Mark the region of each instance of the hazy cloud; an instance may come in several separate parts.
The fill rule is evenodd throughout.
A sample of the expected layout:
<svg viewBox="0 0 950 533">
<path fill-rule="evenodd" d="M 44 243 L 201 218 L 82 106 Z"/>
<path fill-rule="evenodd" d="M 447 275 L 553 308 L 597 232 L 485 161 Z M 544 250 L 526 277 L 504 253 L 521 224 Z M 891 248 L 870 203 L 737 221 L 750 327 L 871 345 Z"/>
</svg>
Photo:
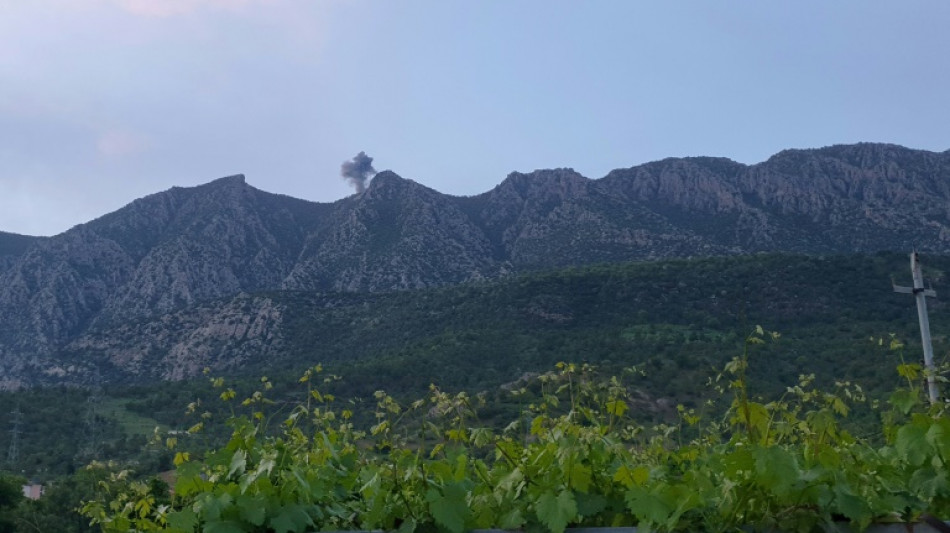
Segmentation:
<svg viewBox="0 0 950 533">
<path fill-rule="evenodd" d="M 252 4 L 258 4 L 269 3 L 269 0 L 110 0 L 118 7 L 132 14 L 141 16 L 162 18 L 189 14 L 201 9 L 229 10 L 233 11 L 240 10 Z"/>
<path fill-rule="evenodd" d="M 106 132 L 99 137 L 96 143 L 97 150 L 102 155 L 112 157 L 135 154 L 143 151 L 147 149 L 149 145 L 148 139 L 144 136 L 130 131 L 122 130 L 115 130 Z"/>
</svg>

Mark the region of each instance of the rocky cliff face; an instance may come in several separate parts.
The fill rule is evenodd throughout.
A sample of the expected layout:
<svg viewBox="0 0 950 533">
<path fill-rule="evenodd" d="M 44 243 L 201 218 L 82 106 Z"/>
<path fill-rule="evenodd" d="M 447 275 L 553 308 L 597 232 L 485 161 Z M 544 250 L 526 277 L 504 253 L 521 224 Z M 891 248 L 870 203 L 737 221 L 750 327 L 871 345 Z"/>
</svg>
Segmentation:
<svg viewBox="0 0 950 533">
<path fill-rule="evenodd" d="M 621 187 L 603 180 L 591 181 L 569 169 L 535 171 L 530 174 L 513 173 L 500 185 L 488 193 L 469 200 L 478 210 L 478 219 L 501 251 L 500 258 L 516 269 L 553 267 L 599 262 L 638 260 L 706 254 L 720 254 L 730 251 L 713 242 L 705 242 L 692 231 L 671 221 L 655 210 L 649 203 L 625 195 Z"/>
<path fill-rule="evenodd" d="M 176 380 L 198 375 L 207 367 L 219 370 L 232 370 L 250 363 L 259 364 L 283 348 L 279 332 L 285 310 L 267 297 L 257 297 L 242 293 L 231 298 L 207 302 L 123 323 L 114 323 L 106 327 L 92 328 L 64 346 L 43 371 L 33 376 L 34 380 L 54 383 L 64 378 L 76 378 L 81 382 L 96 367 L 113 375 L 134 376 L 139 379 Z"/>
<path fill-rule="evenodd" d="M 138 200 L 124 208 L 49 239 L 0 233 L 0 387 L 12 387 L 43 381 L 81 381 L 91 364 L 109 366 L 119 375 L 178 379 L 206 366 L 231 367 L 280 346 L 281 310 L 252 295 L 277 290 L 334 291 L 384 291 L 421 288 L 496 277 L 513 271 L 590 263 L 773 251 L 813 253 L 917 249 L 938 253 L 950 253 L 950 152 L 934 153 L 876 143 L 807 150 L 788 150 L 752 167 L 717 158 L 668 159 L 614 172 L 592 181 L 567 168 L 512 174 L 490 192 L 465 198 L 447 196 L 389 172 L 379 173 L 365 192 L 331 204 L 318 204 L 263 192 L 248 185 L 242 175 L 223 178 L 195 188 L 176 188 Z"/>
<path fill-rule="evenodd" d="M 339 203 L 329 224 L 320 231 L 309 236 L 295 266 L 283 283 L 283 288 L 298 290 L 371 291 L 412 289 L 493 277 L 499 273 L 499 262 L 491 253 L 491 242 L 465 212 L 461 210 L 454 199 L 387 171 L 377 175 L 363 194 Z"/>
<path fill-rule="evenodd" d="M 759 165 L 743 166 L 727 160 L 706 158 L 671 159 L 611 173 L 598 183 L 623 193 L 629 199 L 647 203 L 654 211 L 681 228 L 692 230 L 709 241 L 743 252 L 778 250 L 801 252 L 869 252 L 879 250 L 903 250 L 914 247 L 943 254 L 948 248 L 948 187 L 950 183 L 950 152 L 934 153 L 881 144 L 860 144 L 812 150 L 785 150 Z"/>
</svg>

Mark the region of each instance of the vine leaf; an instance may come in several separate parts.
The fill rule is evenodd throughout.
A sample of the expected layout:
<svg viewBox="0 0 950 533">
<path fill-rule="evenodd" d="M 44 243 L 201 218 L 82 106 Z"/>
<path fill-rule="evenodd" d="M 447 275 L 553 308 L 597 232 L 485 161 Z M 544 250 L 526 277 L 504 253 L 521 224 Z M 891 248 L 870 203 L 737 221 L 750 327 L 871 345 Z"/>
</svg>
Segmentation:
<svg viewBox="0 0 950 533">
<path fill-rule="evenodd" d="M 939 455 L 946 457 L 950 449 L 950 419 L 945 418 L 934 421 L 926 433 L 926 441 L 936 450 Z"/>
<path fill-rule="evenodd" d="M 230 464 L 228 475 L 229 478 L 235 474 L 243 474 L 247 464 L 245 451 L 238 449 L 233 455 Z"/>
<path fill-rule="evenodd" d="M 186 532 L 193 532 L 198 523 L 198 518 L 196 513 L 190 508 L 186 508 L 179 511 L 170 512 L 166 517 L 168 526 L 174 530 L 180 530 Z"/>
<path fill-rule="evenodd" d="M 539 498 L 536 505 L 536 512 L 539 520 L 545 525 L 554 533 L 563 533 L 568 523 L 576 517 L 577 513 L 577 508 L 575 500 L 570 491 L 565 490 L 560 492 L 556 497 L 553 491 L 548 491 L 542 494 Z"/>
<path fill-rule="evenodd" d="M 910 479 L 910 483 L 918 488 L 919 493 L 929 499 L 937 498 L 942 494 L 950 492 L 950 482 L 944 469 L 936 469 L 929 465 L 927 465 L 914 472 Z"/>
<path fill-rule="evenodd" d="M 593 494 L 577 493 L 576 496 L 578 514 L 584 517 L 588 517 L 595 516 L 603 511 L 607 506 L 607 500 L 602 496 L 598 494 Z"/>
<path fill-rule="evenodd" d="M 764 487 L 781 496 L 787 495 L 792 490 L 794 481 L 800 479 L 800 472 L 793 456 L 785 449 L 775 446 L 756 449 L 755 465 L 759 483 Z"/>
<path fill-rule="evenodd" d="M 926 432 L 924 428 L 914 425 L 908 425 L 898 429 L 895 445 L 897 451 L 903 459 L 913 466 L 921 465 L 927 457 L 927 442 L 925 438 Z"/>
<path fill-rule="evenodd" d="M 619 417 L 622 417 L 626 413 L 629 408 L 626 402 L 622 400 L 618 399 L 614 399 L 607 402 L 606 407 L 609 414 Z"/>
<path fill-rule="evenodd" d="M 572 486 L 579 491 L 587 493 L 590 488 L 592 477 L 592 473 L 590 468 L 580 463 L 574 463 L 569 469 L 569 480 Z"/>
<path fill-rule="evenodd" d="M 303 531 L 309 525 L 314 525 L 312 520 L 302 505 L 291 505 L 283 508 L 278 515 L 270 520 L 270 525 L 273 529 L 275 533 L 294 533 Z"/>
<path fill-rule="evenodd" d="M 197 502 L 201 512 L 205 518 L 213 521 L 219 519 L 223 510 L 232 505 L 232 499 L 231 495 L 227 493 L 223 493 L 217 496 L 212 493 L 205 493 Z"/>
<path fill-rule="evenodd" d="M 868 523 L 872 515 L 870 510 L 864 500 L 858 496 L 854 494 L 850 487 L 839 485 L 833 489 L 837 506 L 840 512 L 846 517 L 855 522 L 862 523 Z"/>
<path fill-rule="evenodd" d="M 524 524 L 525 520 L 520 508 L 514 506 L 511 510 L 501 515 L 498 519 L 498 527 L 505 530 L 512 530 L 521 528 Z"/>
<path fill-rule="evenodd" d="M 240 517 L 255 526 L 259 526 L 263 525 L 266 519 L 266 498 L 260 493 L 255 495 L 243 495 L 238 497 L 236 503 L 240 510 Z"/>
<path fill-rule="evenodd" d="M 662 524 L 667 522 L 673 510 L 669 504 L 662 498 L 656 494 L 652 493 L 645 488 L 635 487 L 627 492 L 625 499 L 629 510 L 642 522 L 646 524 Z"/>
<path fill-rule="evenodd" d="M 184 497 L 201 492 L 204 482 L 201 476 L 200 463 L 185 463 L 177 468 L 178 476 L 174 488 L 177 495 Z"/>
<path fill-rule="evenodd" d="M 621 465 L 615 474 L 613 480 L 624 485 L 628 489 L 637 486 L 642 486 L 648 481 L 650 476 L 649 469 L 642 465 L 637 466 L 632 469 L 625 465 Z"/>
<path fill-rule="evenodd" d="M 903 414 L 907 414 L 919 403 L 918 392 L 911 390 L 898 390 L 890 395 L 890 403 Z"/>
<path fill-rule="evenodd" d="M 443 488 L 441 492 L 433 488 L 427 492 L 430 510 L 435 521 L 454 533 L 461 533 L 464 529 L 469 510 L 466 500 L 466 489 L 459 483 L 448 483 Z"/>
</svg>

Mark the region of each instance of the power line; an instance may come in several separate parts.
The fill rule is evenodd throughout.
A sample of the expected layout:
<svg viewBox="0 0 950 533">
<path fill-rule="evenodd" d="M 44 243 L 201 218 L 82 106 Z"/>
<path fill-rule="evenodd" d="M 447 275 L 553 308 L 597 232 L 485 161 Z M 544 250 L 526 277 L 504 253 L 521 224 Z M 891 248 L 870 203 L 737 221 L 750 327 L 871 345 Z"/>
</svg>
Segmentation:
<svg viewBox="0 0 950 533">
<path fill-rule="evenodd" d="M 84 427 L 83 440 L 76 455 L 77 459 L 83 462 L 89 462 L 99 459 L 101 455 L 102 439 L 101 407 L 102 403 L 102 395 L 101 376 L 97 366 L 93 376 L 93 382 L 86 401 L 85 412 L 83 417 Z"/>
<path fill-rule="evenodd" d="M 7 457 L 7 462 L 11 471 L 16 471 L 19 459 L 19 441 L 21 433 L 22 413 L 18 404 L 11 413 L 12 417 L 10 433 L 11 437 Z"/>
</svg>

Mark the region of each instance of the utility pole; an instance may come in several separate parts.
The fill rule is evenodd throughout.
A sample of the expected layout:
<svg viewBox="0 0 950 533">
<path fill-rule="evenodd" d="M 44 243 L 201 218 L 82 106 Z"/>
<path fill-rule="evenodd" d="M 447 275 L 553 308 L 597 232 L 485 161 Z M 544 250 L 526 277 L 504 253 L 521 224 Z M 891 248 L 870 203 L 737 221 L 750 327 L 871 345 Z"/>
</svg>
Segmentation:
<svg viewBox="0 0 950 533">
<path fill-rule="evenodd" d="M 911 267 L 913 282 L 913 287 L 908 287 L 893 285 L 894 292 L 914 294 L 917 306 L 924 357 L 925 370 L 927 379 L 929 400 L 932 404 L 937 402 L 938 394 L 935 376 L 935 368 L 933 358 L 933 352 L 926 301 L 926 297 L 936 297 L 936 292 L 930 289 L 925 289 L 918 254 L 915 249 L 910 255 Z"/>
<path fill-rule="evenodd" d="M 22 422 L 22 414 L 18 404 L 17 407 L 11 413 L 12 417 L 10 435 L 11 433 L 11 439 L 8 450 L 7 461 L 10 469 L 15 472 L 19 458 L 19 440 L 21 431 L 20 426 Z"/>
</svg>

